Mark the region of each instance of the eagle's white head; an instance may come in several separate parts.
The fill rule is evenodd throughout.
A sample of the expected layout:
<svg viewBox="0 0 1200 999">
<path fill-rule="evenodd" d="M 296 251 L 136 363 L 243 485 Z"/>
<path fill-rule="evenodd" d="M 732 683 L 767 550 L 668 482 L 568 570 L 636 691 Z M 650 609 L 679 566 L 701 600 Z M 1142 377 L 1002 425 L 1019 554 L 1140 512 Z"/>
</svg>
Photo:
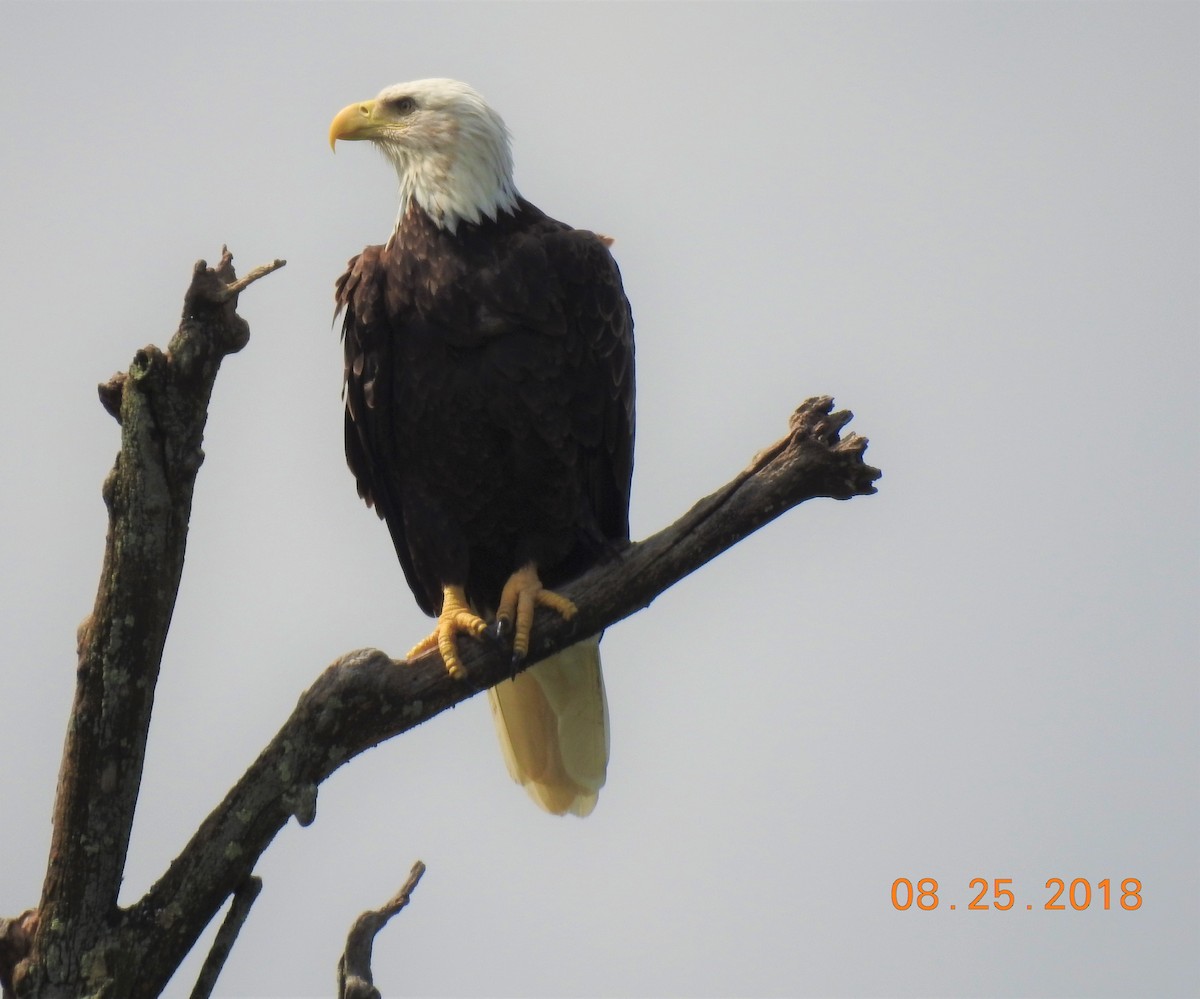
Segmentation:
<svg viewBox="0 0 1200 999">
<path fill-rule="evenodd" d="M 456 80 L 435 78 L 388 86 L 373 100 L 349 105 L 337 114 L 330 126 L 331 147 L 339 140 L 370 140 L 395 164 L 401 189 L 397 228 L 414 201 L 436 224 L 453 232 L 460 220 L 476 223 L 515 207 L 518 195 L 512 180 L 512 161 L 508 131 L 500 117 L 472 87 Z"/>
</svg>

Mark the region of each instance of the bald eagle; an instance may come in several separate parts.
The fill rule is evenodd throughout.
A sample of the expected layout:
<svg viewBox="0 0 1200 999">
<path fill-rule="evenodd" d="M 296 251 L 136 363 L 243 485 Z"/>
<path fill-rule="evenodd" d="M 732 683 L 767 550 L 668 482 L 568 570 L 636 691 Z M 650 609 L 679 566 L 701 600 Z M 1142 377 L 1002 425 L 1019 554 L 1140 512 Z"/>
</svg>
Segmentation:
<svg viewBox="0 0 1200 999">
<path fill-rule="evenodd" d="M 343 321 L 346 457 L 361 496 L 386 523 L 404 573 L 421 609 L 438 619 L 436 628 L 408 657 L 438 648 L 451 675 L 462 675 L 457 636 L 482 636 L 487 628 L 512 639 L 514 662 L 527 654 L 535 606 L 545 606 L 569 618 L 576 607 L 553 590 L 628 543 L 634 424 L 634 354 L 631 311 L 607 239 L 556 221 L 522 198 L 514 185 L 509 135 L 500 116 L 470 86 L 449 79 L 428 79 L 387 87 L 375 99 L 349 105 L 333 118 L 329 140 L 370 140 L 393 162 L 399 179 L 399 210 L 390 239 L 355 256 L 336 284 L 336 302 Z M 608 720 L 597 635 L 494 687 L 489 696 L 509 773 L 549 813 L 587 815 L 594 807 L 608 767 Z"/>
</svg>

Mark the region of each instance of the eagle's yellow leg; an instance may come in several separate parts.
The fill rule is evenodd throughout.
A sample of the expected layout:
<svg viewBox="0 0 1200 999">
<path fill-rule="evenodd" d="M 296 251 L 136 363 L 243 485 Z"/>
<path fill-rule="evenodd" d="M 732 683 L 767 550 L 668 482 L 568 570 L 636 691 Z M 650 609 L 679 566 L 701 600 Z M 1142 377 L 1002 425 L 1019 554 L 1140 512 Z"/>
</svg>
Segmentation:
<svg viewBox="0 0 1200 999">
<path fill-rule="evenodd" d="M 477 638 L 483 637 L 487 624 L 470 609 L 463 588 L 459 586 L 444 586 L 443 591 L 443 604 L 435 630 L 408 652 L 406 658 L 410 660 L 431 650 L 437 648 L 450 675 L 456 678 L 465 677 L 465 671 L 457 652 L 455 636 L 461 632 Z"/>
<path fill-rule="evenodd" d="M 496 616 L 497 624 L 501 631 L 514 626 L 513 650 L 515 659 L 523 659 L 527 654 L 536 607 L 543 606 L 552 609 L 568 620 L 574 616 L 577 610 L 576 605 L 568 599 L 542 586 L 536 567 L 530 564 L 513 573 L 503 588 Z"/>
</svg>

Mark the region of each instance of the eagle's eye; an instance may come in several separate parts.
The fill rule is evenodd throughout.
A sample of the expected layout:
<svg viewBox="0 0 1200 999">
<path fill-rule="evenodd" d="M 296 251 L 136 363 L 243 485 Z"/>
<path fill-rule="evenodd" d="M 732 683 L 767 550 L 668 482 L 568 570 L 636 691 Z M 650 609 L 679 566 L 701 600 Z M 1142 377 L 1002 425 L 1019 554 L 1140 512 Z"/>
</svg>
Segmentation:
<svg viewBox="0 0 1200 999">
<path fill-rule="evenodd" d="M 404 96 L 395 99 L 389 102 L 389 106 L 393 113 L 400 115 L 407 115 L 416 109 L 417 105 L 415 99 L 410 96 Z"/>
</svg>

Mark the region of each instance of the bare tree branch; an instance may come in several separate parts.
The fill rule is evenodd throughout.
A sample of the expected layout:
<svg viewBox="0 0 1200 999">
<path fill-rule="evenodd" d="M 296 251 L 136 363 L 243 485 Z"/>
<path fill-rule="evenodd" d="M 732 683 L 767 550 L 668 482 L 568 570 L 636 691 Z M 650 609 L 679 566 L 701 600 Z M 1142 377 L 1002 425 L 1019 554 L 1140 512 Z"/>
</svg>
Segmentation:
<svg viewBox="0 0 1200 999">
<path fill-rule="evenodd" d="M 116 376 L 99 389 L 102 402 L 121 424 L 121 450 L 102 490 L 110 521 L 95 609 L 79 628 L 77 686 L 59 775 L 50 854 L 33 947 L 37 980 L 25 983 L 29 992 L 76 994 L 71 983 L 136 972 L 128 963 L 133 956 L 114 948 L 111 932 L 142 772 L 147 733 L 161 658 L 182 571 L 194 482 L 203 457 L 201 445 L 211 391 L 222 359 L 246 345 L 249 327 L 235 312 L 238 284 L 227 249 L 215 269 L 198 261 L 186 294 L 182 319 L 166 353 L 151 345 L 137 352 L 128 372 Z M 284 264 L 278 261 L 255 273 L 260 276 Z"/>
<path fill-rule="evenodd" d="M 268 746 L 204 823 L 161 879 L 126 915 L 127 926 L 151 929 L 169 907 L 182 913 L 157 934 L 156 947 L 141 962 L 143 980 L 164 982 L 237 883 L 248 874 L 273 837 L 294 814 L 303 826 L 313 819 L 318 784 L 354 756 L 425 721 L 514 674 L 509 651 L 496 642 L 461 641 L 458 649 L 467 673 L 461 680 L 449 677 L 436 651 L 405 664 L 371 648 L 347 653 L 324 671 Z M 878 471 L 862 462 L 866 439 L 852 434 L 841 440 L 838 433 L 851 417 L 848 412 L 833 412 L 830 398 L 809 399 L 792 415 L 787 436 L 759 453 L 746 469 L 667 528 L 560 589 L 580 608 L 569 622 L 550 612 L 538 612 L 530 653 L 521 669 L 638 611 L 669 586 L 798 503 L 817 497 L 845 498 L 873 493 Z"/>
<path fill-rule="evenodd" d="M 394 915 L 407 905 L 426 868 L 419 859 L 413 866 L 407 880 L 395 895 L 380 909 L 367 911 L 358 916 L 350 930 L 343 955 L 339 959 L 337 971 L 338 999 L 381 999 L 380 993 L 374 986 L 371 964 L 374 938 Z"/>
<path fill-rule="evenodd" d="M 233 894 L 229 911 L 219 930 L 194 986 L 190 999 L 209 999 L 226 961 L 250 911 L 262 888 L 262 879 L 251 875 Z"/>
<path fill-rule="evenodd" d="M 159 662 L 177 591 L 208 403 L 220 361 L 247 343 L 248 327 L 235 311 L 237 293 L 251 280 L 283 264 L 280 260 L 237 281 L 227 251 L 216 269 L 199 262 L 185 297 L 184 316 L 166 354 L 151 346 L 139 351 L 130 370 L 101 387 L 101 401 L 122 425 L 122 449 L 103 489 L 111 520 L 95 612 L 80 628 L 77 694 L 61 769 L 50 860 L 31 947 L 14 933 L 12 986 L 17 997 L 107 994 L 132 999 L 157 996 L 226 899 L 241 892 L 240 916 L 227 919 L 230 943 L 252 899 L 247 886 L 258 858 L 292 815 L 304 826 L 314 819 L 319 784 L 346 761 L 512 675 L 511 650 L 496 641 L 459 641 L 466 677 L 451 679 L 435 651 L 405 665 L 372 648 L 347 653 L 327 668 L 301 697 L 293 714 L 146 895 L 126 911 L 116 905 L 140 778 Z M 872 493 L 880 473 L 863 462 L 866 439 L 839 433 L 852 416 L 824 397 L 808 400 L 792 415 L 787 436 L 759 453 L 745 470 L 670 526 L 561 588 L 580 609 L 570 621 L 539 611 L 525 667 L 646 607 L 663 590 L 793 506 L 816 497 L 848 498 Z"/>
</svg>

